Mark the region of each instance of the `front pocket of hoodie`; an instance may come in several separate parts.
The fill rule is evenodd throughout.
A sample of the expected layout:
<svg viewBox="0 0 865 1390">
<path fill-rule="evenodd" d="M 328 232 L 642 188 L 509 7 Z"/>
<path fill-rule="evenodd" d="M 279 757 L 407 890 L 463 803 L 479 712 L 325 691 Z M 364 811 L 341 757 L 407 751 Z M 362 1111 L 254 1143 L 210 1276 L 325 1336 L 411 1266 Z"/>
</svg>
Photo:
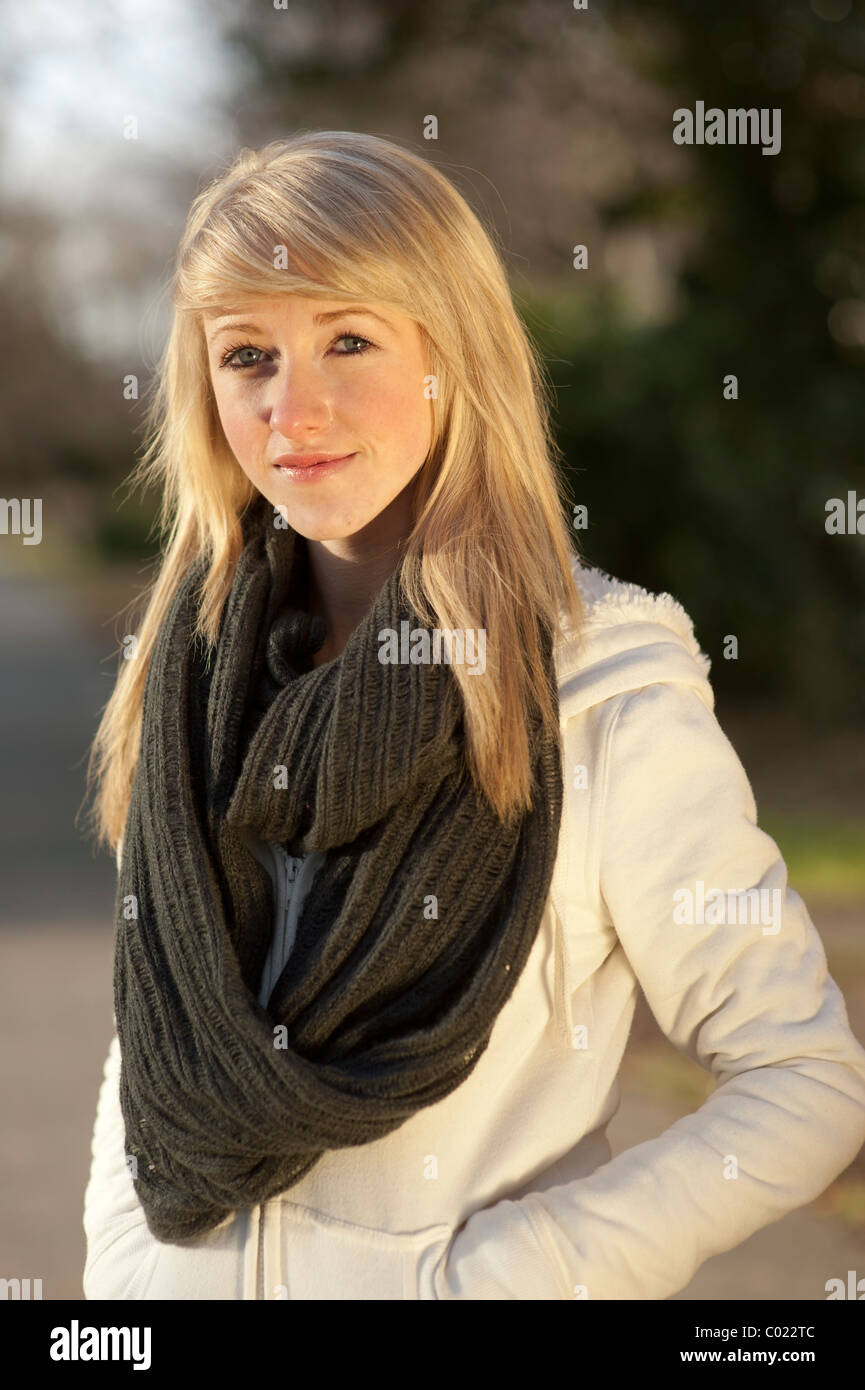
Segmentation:
<svg viewBox="0 0 865 1390">
<path fill-rule="evenodd" d="M 453 1229 L 444 1223 L 408 1231 L 393 1232 L 343 1221 L 320 1211 L 284 1201 L 268 1205 L 264 1235 L 264 1298 L 296 1300 L 408 1301 L 436 1299 L 433 1275 L 451 1240 Z"/>
</svg>

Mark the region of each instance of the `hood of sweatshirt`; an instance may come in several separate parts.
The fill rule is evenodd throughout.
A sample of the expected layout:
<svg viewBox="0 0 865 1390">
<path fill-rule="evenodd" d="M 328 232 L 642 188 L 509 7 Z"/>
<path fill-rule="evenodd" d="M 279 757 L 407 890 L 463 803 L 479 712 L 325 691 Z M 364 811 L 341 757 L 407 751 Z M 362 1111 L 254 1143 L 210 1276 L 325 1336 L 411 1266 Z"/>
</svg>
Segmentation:
<svg viewBox="0 0 865 1390">
<path fill-rule="evenodd" d="M 555 658 L 558 677 L 561 723 L 604 700 L 660 681 L 691 685 L 709 709 L 714 710 L 714 694 L 709 681 L 710 659 L 700 650 L 688 612 L 668 593 L 654 594 L 635 584 L 622 581 L 575 558 L 571 569 L 583 602 L 584 619 L 576 631 L 565 616 Z"/>
</svg>

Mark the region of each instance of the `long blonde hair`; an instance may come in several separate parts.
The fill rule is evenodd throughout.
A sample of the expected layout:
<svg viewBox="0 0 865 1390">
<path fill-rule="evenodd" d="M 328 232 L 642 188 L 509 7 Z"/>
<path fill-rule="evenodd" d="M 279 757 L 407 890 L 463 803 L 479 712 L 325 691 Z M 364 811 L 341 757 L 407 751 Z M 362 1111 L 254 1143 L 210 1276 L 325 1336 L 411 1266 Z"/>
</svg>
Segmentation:
<svg viewBox="0 0 865 1390">
<path fill-rule="evenodd" d="M 148 444 L 131 475 L 132 485 L 160 486 L 161 565 L 150 587 L 133 658 L 122 662 L 90 751 L 87 780 L 97 793 L 90 822 L 98 842 L 116 851 L 122 839 L 140 743 L 144 683 L 155 639 L 181 578 L 199 555 L 208 558 L 195 635 L 212 644 L 241 547 L 240 516 L 258 494 L 230 451 L 218 418 L 209 373 L 202 313 L 235 312 L 250 296 L 284 294 L 377 301 L 395 306 L 418 323 L 434 383 L 432 448 L 414 481 L 412 524 L 402 559 L 405 593 L 423 622 L 444 629 L 486 629 L 486 678 L 476 679 L 458 662 L 452 668 L 463 696 L 467 768 L 503 821 L 532 805 L 531 761 L 526 715 L 533 704 L 547 729 L 559 732 L 541 648 L 541 618 L 558 634 L 562 610 L 568 627 L 579 628 L 584 613 L 571 568 L 577 553 L 565 514 L 567 503 L 549 421 L 550 395 L 543 366 L 515 309 L 503 262 L 491 236 L 451 182 L 426 159 L 382 138 L 349 131 L 308 131 L 241 153 L 193 202 L 178 252 L 172 286 L 173 322 L 144 413 Z"/>
</svg>

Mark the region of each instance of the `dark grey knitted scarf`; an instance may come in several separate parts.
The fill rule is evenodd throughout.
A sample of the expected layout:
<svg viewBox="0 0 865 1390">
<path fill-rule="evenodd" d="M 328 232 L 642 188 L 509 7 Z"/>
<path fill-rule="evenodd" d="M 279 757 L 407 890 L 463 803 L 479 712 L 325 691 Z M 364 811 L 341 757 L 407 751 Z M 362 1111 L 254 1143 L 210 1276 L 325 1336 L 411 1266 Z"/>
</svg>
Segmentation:
<svg viewBox="0 0 865 1390">
<path fill-rule="evenodd" d="M 466 769 L 461 697 L 450 665 L 380 663 L 378 633 L 418 625 L 393 571 L 338 658 L 316 669 L 309 660 L 325 639 L 324 623 L 291 602 L 296 556 L 305 544 L 260 497 L 243 516 L 243 545 L 212 653 L 191 636 L 205 564 L 195 561 L 173 597 L 151 657 L 144 694 L 141 748 L 131 793 L 116 900 L 115 1011 L 122 1058 L 120 1096 L 135 1187 L 153 1236 L 170 1243 L 207 1232 L 233 1212 L 277 1195 L 300 1180 L 327 1150 L 363 1145 L 395 1130 L 416 1112 L 450 1094 L 471 1074 L 523 969 L 539 928 L 556 856 L 562 801 L 560 751 L 533 717 L 529 726 L 536 786 L 531 812 L 506 829 Z M 325 855 L 300 912 L 293 949 L 264 1009 L 256 999 L 275 921 L 270 877 L 247 846 L 247 834 Z M 544 626 L 551 693 L 556 694 L 551 640 Z"/>
</svg>

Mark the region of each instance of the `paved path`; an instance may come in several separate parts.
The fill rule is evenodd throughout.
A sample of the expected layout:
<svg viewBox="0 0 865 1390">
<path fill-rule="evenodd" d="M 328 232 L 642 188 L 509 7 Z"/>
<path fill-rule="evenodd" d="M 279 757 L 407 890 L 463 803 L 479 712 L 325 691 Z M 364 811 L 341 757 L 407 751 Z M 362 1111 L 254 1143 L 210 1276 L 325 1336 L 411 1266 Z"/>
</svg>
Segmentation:
<svg viewBox="0 0 865 1390">
<path fill-rule="evenodd" d="M 0 1093 L 4 1120 L 0 1132 L 0 1276 L 42 1278 L 44 1299 L 83 1298 L 81 1281 L 84 1259 L 82 1207 L 90 1160 L 89 1146 L 102 1067 L 112 1035 L 112 932 L 103 922 L 92 925 L 58 923 L 4 930 L 0 939 L 0 1013 L 4 1046 L 0 1047 Z"/>
<path fill-rule="evenodd" d="M 112 1033 L 112 962 L 114 867 L 106 852 L 96 853 L 76 815 L 84 800 L 87 751 L 113 680 L 110 625 L 101 640 L 67 589 L 32 572 L 26 556 L 16 572 L 0 571 L 0 761 L 3 765 L 0 804 L 0 1093 L 0 1277 L 42 1278 L 44 1298 L 81 1297 L 80 1273 L 84 1252 L 80 1213 L 101 1062 Z"/>
<path fill-rule="evenodd" d="M 83 827 L 83 813 L 76 830 L 75 818 L 84 799 L 86 759 L 100 711 L 112 690 L 115 665 L 105 657 L 111 650 L 112 634 L 107 628 L 102 649 L 70 595 L 52 581 L 0 572 L 0 765 L 3 769 L 0 802 L 0 930 L 5 923 L 110 921 L 113 902 L 113 865 L 105 852 L 96 855 Z"/>
</svg>

